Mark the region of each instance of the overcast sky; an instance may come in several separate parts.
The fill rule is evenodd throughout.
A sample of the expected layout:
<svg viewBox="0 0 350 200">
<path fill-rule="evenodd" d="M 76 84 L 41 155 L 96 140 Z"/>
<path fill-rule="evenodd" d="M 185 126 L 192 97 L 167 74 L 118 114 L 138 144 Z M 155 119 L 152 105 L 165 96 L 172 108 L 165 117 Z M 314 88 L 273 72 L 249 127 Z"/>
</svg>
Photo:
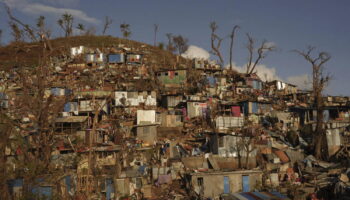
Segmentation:
<svg viewBox="0 0 350 200">
<path fill-rule="evenodd" d="M 250 33 L 258 42 L 265 39 L 277 45 L 278 50 L 268 55 L 258 68 L 260 75 L 269 78 L 276 78 L 297 84 L 304 88 L 304 83 L 311 74 L 311 66 L 301 57 L 291 51 L 295 49 L 304 49 L 309 45 L 317 47 L 317 51 L 327 51 L 332 55 L 332 59 L 327 63 L 325 72 L 331 74 L 333 78 L 327 92 L 333 95 L 350 95 L 350 70 L 347 59 L 350 55 L 350 0 L 288 0 L 203 0 L 130 0 L 124 1 L 112 0 L 0 0 L 2 4 L 6 4 L 11 8 L 16 16 L 27 23 L 34 24 L 37 17 L 43 15 L 47 18 L 49 26 L 54 32 L 54 36 L 63 36 L 56 22 L 60 15 L 66 12 L 70 13 L 76 18 L 76 23 L 83 23 L 86 27 L 95 26 L 99 35 L 102 29 L 104 16 L 109 16 L 114 22 L 108 34 L 114 36 L 121 36 L 119 25 L 124 22 L 130 24 L 132 33 L 131 39 L 153 44 L 153 24 L 159 24 L 158 42 L 166 42 L 165 33 L 180 34 L 188 38 L 194 54 L 197 53 L 207 55 L 202 49 L 210 51 L 210 34 L 209 25 L 210 21 L 216 21 L 219 26 L 218 34 L 223 37 L 228 36 L 234 25 L 241 26 L 234 45 L 234 61 L 237 69 L 241 69 L 247 61 L 247 51 L 245 47 L 247 42 L 245 34 Z M 0 14 L 0 27 L 3 31 L 3 43 L 11 40 L 7 17 L 2 5 L 1 5 Z M 222 52 L 225 56 L 225 63 L 228 64 L 228 46 L 229 42 L 227 38 L 222 46 Z"/>
</svg>

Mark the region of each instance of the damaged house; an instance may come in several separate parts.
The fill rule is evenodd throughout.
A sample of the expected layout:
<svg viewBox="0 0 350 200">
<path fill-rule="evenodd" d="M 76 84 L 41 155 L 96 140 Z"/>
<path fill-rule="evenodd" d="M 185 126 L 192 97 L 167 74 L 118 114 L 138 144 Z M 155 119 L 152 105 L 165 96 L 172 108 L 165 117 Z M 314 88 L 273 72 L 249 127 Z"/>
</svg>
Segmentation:
<svg viewBox="0 0 350 200">
<path fill-rule="evenodd" d="M 349 184 L 348 169 L 340 167 L 349 156 L 350 127 L 349 120 L 350 99 L 346 97 L 324 97 L 323 125 L 325 130 L 327 161 L 318 160 L 309 153 L 317 114 L 310 91 L 301 91 L 294 85 L 277 80 L 264 83 L 256 73 L 247 74 L 221 67 L 213 61 L 200 59 L 189 60 L 148 45 L 124 44 L 120 41 L 100 48 L 84 46 L 72 47 L 63 57 L 51 57 L 55 62 L 49 72 L 49 84 L 44 86 L 43 106 L 54 100 L 60 101 L 58 105 L 44 107 L 44 112 L 38 112 L 23 102 L 21 94 L 26 92 L 19 83 L 14 81 L 8 91 L 0 93 L 0 110 L 7 112 L 8 116 L 19 113 L 14 119 L 18 132 L 10 137 L 4 159 L 10 171 L 8 187 L 12 199 L 20 199 L 29 193 L 41 198 L 84 199 L 88 196 L 94 199 L 175 199 L 179 200 L 196 199 L 286 199 L 287 195 L 304 199 L 317 188 L 339 184 L 345 191 Z M 25 181 L 26 175 L 23 171 L 32 169 L 24 163 L 17 163 L 25 158 L 43 159 L 35 156 L 46 151 L 49 169 L 55 174 L 38 174 L 38 183 L 32 190 L 26 189 L 30 184 Z M 42 147 L 40 142 L 36 142 L 41 133 L 50 134 L 50 145 Z M 12 72 L 12 80 L 21 80 L 17 73 Z M 17 138 L 23 138 L 19 144 Z"/>
</svg>

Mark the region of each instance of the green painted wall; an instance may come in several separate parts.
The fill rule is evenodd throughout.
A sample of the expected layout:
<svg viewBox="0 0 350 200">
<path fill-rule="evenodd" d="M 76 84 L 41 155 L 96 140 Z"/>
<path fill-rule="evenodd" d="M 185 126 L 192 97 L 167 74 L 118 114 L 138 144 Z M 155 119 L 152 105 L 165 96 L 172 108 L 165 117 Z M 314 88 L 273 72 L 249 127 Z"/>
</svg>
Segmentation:
<svg viewBox="0 0 350 200">
<path fill-rule="evenodd" d="M 179 71 L 174 71 L 158 72 L 157 76 L 159 81 L 163 84 L 184 84 L 186 80 L 186 71 L 184 70 L 177 70 Z"/>
</svg>

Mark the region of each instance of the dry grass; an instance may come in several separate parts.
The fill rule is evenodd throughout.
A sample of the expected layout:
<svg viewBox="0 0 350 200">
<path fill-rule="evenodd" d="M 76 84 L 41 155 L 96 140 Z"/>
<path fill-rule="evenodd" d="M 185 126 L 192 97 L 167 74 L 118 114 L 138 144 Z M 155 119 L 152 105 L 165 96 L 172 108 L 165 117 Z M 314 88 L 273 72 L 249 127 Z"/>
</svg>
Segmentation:
<svg viewBox="0 0 350 200">
<path fill-rule="evenodd" d="M 127 47 L 131 47 L 133 49 L 141 51 L 148 51 L 147 63 L 156 66 L 156 68 L 169 68 L 179 64 L 180 63 L 188 65 L 189 61 L 180 57 L 178 63 L 175 55 L 169 52 L 150 45 L 145 43 L 108 36 L 75 36 L 73 37 L 52 39 L 51 42 L 53 49 L 52 56 L 58 56 L 68 54 L 70 47 L 78 46 L 82 45 L 88 47 L 96 47 L 100 48 L 113 47 L 118 47 L 119 44 L 123 44 Z M 38 65 L 43 55 L 43 43 L 38 42 L 36 43 L 12 43 L 6 46 L 0 48 L 0 69 L 9 69 L 15 66 L 21 66 L 32 67 Z"/>
</svg>

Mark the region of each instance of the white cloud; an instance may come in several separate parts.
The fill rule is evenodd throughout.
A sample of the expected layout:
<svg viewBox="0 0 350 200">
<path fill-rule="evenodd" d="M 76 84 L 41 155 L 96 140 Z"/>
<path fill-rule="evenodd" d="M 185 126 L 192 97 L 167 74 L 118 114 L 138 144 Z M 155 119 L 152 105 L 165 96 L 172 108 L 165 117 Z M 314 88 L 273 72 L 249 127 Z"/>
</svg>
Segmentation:
<svg viewBox="0 0 350 200">
<path fill-rule="evenodd" d="M 42 2 L 46 4 L 47 3 L 52 4 L 50 5 L 61 6 L 70 6 L 70 7 L 78 5 L 80 0 L 39 0 Z"/>
<path fill-rule="evenodd" d="M 3 2 L 12 9 L 16 9 L 20 11 L 21 12 L 32 15 L 46 15 L 44 14 L 59 16 L 65 13 L 69 13 L 70 14 L 76 19 L 77 19 L 90 23 L 96 24 L 100 21 L 97 19 L 89 16 L 84 12 L 82 11 L 77 9 L 63 8 L 59 8 L 42 4 L 40 3 L 34 3 L 27 0 L 2 0 L 2 2 Z"/>
<path fill-rule="evenodd" d="M 208 60 L 210 57 L 210 56 L 209 52 L 204 49 L 197 46 L 191 45 L 190 45 L 185 53 L 184 53 L 180 56 L 191 59 L 196 58 Z"/>
<path fill-rule="evenodd" d="M 277 44 L 274 42 L 266 42 L 265 45 L 267 47 L 277 47 Z"/>
<path fill-rule="evenodd" d="M 262 79 L 260 80 L 267 81 L 278 80 L 282 80 L 277 74 L 275 68 L 272 68 L 268 67 L 265 65 L 259 64 L 261 65 L 257 65 L 254 71 L 256 71 L 258 76 Z M 233 64 L 233 69 L 237 70 L 238 72 L 245 73 L 246 71 L 246 65 L 241 66 L 237 66 L 234 62 Z M 228 65 L 225 67 L 227 68 L 230 66 Z"/>
<path fill-rule="evenodd" d="M 311 87 L 311 79 L 307 74 L 303 74 L 301 75 L 295 76 L 291 76 L 287 78 L 287 82 L 295 85 L 300 89 L 310 89 Z"/>
<path fill-rule="evenodd" d="M 272 68 L 265 66 L 267 65 L 257 65 L 255 71 L 256 71 L 258 76 L 264 81 L 280 80 L 295 85 L 300 89 L 307 90 L 311 89 L 311 86 L 312 82 L 310 77 L 308 74 L 304 74 L 295 76 L 291 76 L 287 77 L 286 81 L 281 78 L 277 75 L 276 69 L 271 67 Z M 235 63 L 233 63 L 233 69 L 234 69 L 241 73 L 245 73 L 246 71 L 246 65 L 240 66 L 235 65 Z M 228 65 L 225 67 L 227 68 L 230 66 Z"/>
</svg>

